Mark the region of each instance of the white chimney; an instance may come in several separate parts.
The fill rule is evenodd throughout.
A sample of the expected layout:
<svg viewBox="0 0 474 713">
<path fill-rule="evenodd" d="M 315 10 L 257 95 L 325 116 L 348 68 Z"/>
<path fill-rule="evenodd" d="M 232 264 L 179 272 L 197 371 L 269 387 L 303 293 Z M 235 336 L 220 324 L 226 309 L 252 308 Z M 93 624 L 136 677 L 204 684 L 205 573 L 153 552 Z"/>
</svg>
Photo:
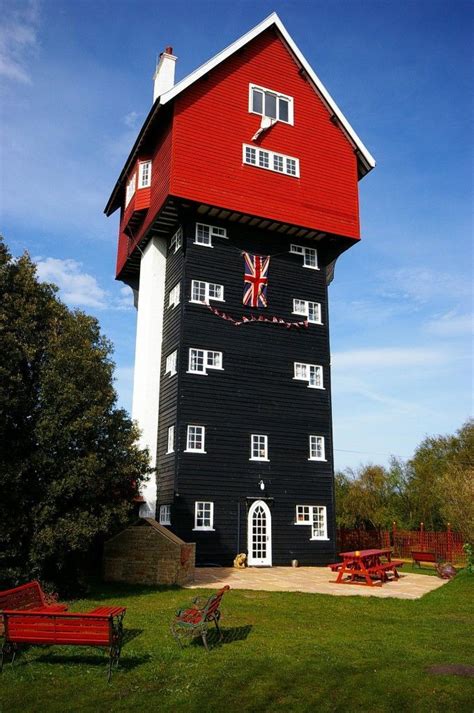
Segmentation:
<svg viewBox="0 0 474 713">
<path fill-rule="evenodd" d="M 153 102 L 156 102 L 157 97 L 169 90 L 174 86 L 175 68 L 175 64 L 177 57 L 172 54 L 174 48 L 170 47 L 167 47 L 160 55 L 153 79 L 154 83 Z"/>
</svg>

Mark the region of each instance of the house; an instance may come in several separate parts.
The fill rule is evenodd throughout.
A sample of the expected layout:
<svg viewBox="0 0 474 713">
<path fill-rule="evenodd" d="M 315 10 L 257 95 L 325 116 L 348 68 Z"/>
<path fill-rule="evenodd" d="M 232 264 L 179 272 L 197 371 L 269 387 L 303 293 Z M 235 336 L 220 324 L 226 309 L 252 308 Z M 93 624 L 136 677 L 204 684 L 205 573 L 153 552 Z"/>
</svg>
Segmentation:
<svg viewBox="0 0 474 713">
<path fill-rule="evenodd" d="M 359 240 L 358 182 L 376 163 L 292 40 L 275 12 L 258 25 L 175 85 L 175 57 L 170 46 L 161 54 L 154 78 L 154 102 L 105 208 L 107 216 L 120 209 L 117 278 L 133 288 L 138 313 L 132 414 L 142 430 L 142 443 L 149 447 L 156 475 L 143 492 L 142 517 L 154 517 L 185 541 L 195 541 L 197 564 L 230 564 L 238 552 L 247 552 L 249 566 L 288 565 L 293 558 L 304 564 L 325 564 L 335 557 L 334 489 L 329 336 L 327 289 L 337 257 Z"/>
</svg>

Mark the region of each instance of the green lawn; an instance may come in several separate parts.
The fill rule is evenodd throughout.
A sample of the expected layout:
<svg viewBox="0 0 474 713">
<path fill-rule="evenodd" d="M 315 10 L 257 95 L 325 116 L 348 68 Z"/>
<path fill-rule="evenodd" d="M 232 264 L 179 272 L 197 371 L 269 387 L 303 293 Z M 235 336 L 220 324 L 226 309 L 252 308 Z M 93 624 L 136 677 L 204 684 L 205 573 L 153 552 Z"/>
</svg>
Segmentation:
<svg viewBox="0 0 474 713">
<path fill-rule="evenodd" d="M 71 610 L 87 610 L 102 603 L 125 605 L 128 609 L 125 621 L 129 639 L 124 647 L 122 661 L 109 686 L 106 681 L 106 660 L 99 650 L 75 648 L 31 648 L 21 655 L 13 667 L 7 664 L 0 679 L 0 713 L 44 713 L 145 711 L 203 713 L 278 711 L 367 711 L 374 712 L 473 711 L 474 678 L 430 674 L 425 669 L 432 664 L 473 664 L 472 621 L 472 598 L 474 578 L 462 572 L 454 581 L 417 601 L 231 590 L 224 599 L 222 611 L 225 640 L 208 654 L 198 641 L 180 651 L 168 630 L 174 610 L 201 592 L 178 589 L 152 589 L 99 585 L 89 599 L 74 603 Z"/>
</svg>

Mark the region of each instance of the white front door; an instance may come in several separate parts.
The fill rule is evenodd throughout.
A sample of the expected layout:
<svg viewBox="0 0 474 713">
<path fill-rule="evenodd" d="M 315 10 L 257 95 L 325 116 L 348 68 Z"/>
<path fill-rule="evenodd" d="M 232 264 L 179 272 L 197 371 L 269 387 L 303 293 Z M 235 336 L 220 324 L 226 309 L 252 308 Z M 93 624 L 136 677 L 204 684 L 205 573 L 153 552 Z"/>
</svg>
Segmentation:
<svg viewBox="0 0 474 713">
<path fill-rule="evenodd" d="M 272 566 L 272 560 L 271 523 L 271 513 L 269 508 L 264 501 L 259 500 L 253 503 L 249 509 L 248 518 L 248 559 L 247 561 L 249 566 Z"/>
</svg>

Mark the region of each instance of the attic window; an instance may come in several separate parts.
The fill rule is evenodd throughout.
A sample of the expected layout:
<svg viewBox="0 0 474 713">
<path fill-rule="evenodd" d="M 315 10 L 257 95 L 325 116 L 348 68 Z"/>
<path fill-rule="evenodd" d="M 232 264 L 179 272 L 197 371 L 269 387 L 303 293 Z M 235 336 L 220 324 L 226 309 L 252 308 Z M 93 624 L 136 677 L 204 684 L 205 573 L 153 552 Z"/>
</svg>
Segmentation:
<svg viewBox="0 0 474 713">
<path fill-rule="evenodd" d="M 286 123 L 293 125 L 294 121 L 293 102 L 293 98 L 265 88 L 250 83 L 249 88 L 249 112 L 274 119 Z"/>
<path fill-rule="evenodd" d="M 150 187 L 151 183 L 151 161 L 143 161 L 145 162 L 140 162 L 139 167 L 139 174 L 138 187 L 139 189 L 143 188 Z"/>
<path fill-rule="evenodd" d="M 135 172 L 127 184 L 126 190 L 126 194 L 125 207 L 127 207 L 136 190 L 136 172 Z"/>
</svg>

